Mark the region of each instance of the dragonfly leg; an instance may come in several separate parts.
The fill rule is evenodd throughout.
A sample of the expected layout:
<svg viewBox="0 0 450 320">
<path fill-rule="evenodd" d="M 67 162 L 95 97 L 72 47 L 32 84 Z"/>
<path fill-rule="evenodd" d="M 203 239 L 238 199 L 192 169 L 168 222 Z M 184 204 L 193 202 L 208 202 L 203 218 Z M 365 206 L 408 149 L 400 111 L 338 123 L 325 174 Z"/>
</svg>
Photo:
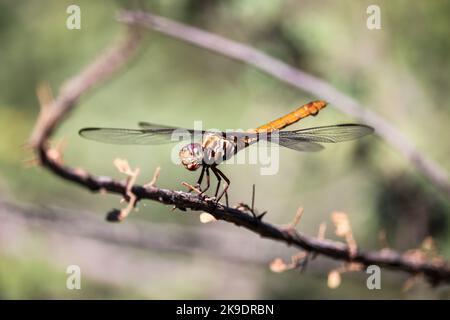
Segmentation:
<svg viewBox="0 0 450 320">
<path fill-rule="evenodd" d="M 229 205 L 229 203 L 228 194 L 229 193 L 225 192 L 225 201 L 227 208 Z"/>
<path fill-rule="evenodd" d="M 210 176 L 209 167 L 205 167 L 207 166 L 203 167 L 207 169 L 205 169 L 206 175 L 206 187 L 203 191 L 202 189 L 201 195 L 202 195 L 209 189 L 210 185 Z"/>
<path fill-rule="evenodd" d="M 216 170 L 218 170 L 214 167 L 212 167 L 212 170 L 218 182 L 217 185 L 214 197 L 218 198 L 217 197 L 220 187 L 222 178 L 221 177 Z"/>
<path fill-rule="evenodd" d="M 225 180 L 226 184 L 223 189 L 221 193 L 217 198 L 217 203 L 225 194 L 226 196 L 226 201 L 228 204 L 228 198 L 227 191 L 229 187 L 230 183 L 230 181 L 219 169 L 215 168 L 214 167 L 213 171 L 215 170 L 217 174 L 218 174 Z"/>
<path fill-rule="evenodd" d="M 196 185 L 196 188 L 200 190 L 201 192 L 201 184 L 203 180 L 204 175 L 206 168 L 206 166 L 203 166 L 202 169 L 201 173 Z"/>
</svg>

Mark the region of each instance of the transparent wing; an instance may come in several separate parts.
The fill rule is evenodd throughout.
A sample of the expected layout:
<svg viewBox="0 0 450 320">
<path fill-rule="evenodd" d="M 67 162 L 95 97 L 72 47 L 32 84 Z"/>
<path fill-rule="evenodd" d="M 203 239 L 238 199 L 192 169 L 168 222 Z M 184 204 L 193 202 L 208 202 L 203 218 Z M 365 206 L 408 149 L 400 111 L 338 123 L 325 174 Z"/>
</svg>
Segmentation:
<svg viewBox="0 0 450 320">
<path fill-rule="evenodd" d="M 197 130 L 184 128 L 165 125 L 151 123 L 149 122 L 138 122 L 139 127 L 146 130 L 154 131 L 158 131 L 165 132 L 163 131 L 171 132 L 171 135 L 176 134 L 182 134 L 187 133 L 191 135 L 201 139 L 201 138 L 204 134 L 209 132 L 210 131 L 201 130 Z M 220 134 L 224 134 L 221 131 Z"/>
<path fill-rule="evenodd" d="M 314 152 L 322 150 L 324 147 L 318 143 L 299 138 L 282 137 L 278 135 L 271 133 L 240 132 L 221 132 L 217 134 L 222 134 L 224 138 L 238 145 L 238 149 L 240 150 L 259 141 L 267 141 L 271 143 L 275 143 L 287 148 L 298 151 L 307 152 Z M 265 145 L 270 147 L 270 144 Z"/>
<path fill-rule="evenodd" d="M 146 123 L 146 129 L 134 129 L 112 128 L 84 128 L 79 131 L 80 136 L 88 139 L 111 144 L 134 145 L 153 145 L 171 143 L 194 138 L 193 133 L 195 131 L 186 129 Z"/>
<path fill-rule="evenodd" d="M 314 142 L 300 140 L 280 138 L 278 142 L 278 144 L 282 146 L 296 151 L 307 152 L 316 152 L 321 150 L 325 148 L 324 147 L 318 143 Z"/>
<path fill-rule="evenodd" d="M 142 129 L 151 130 L 162 130 L 160 129 L 169 130 L 186 130 L 190 132 L 194 130 L 177 127 L 165 125 L 151 123 L 149 122 L 138 122 L 138 126 L 142 128 Z"/>
<path fill-rule="evenodd" d="M 342 124 L 310 128 L 291 131 L 277 131 L 278 137 L 274 139 L 274 133 L 236 132 L 212 132 L 222 136 L 226 139 L 246 146 L 254 143 L 260 140 L 265 140 L 271 142 L 275 142 L 282 146 L 298 151 L 318 151 L 324 148 L 318 143 L 334 143 L 356 139 L 364 136 L 373 133 L 373 128 L 364 125 L 354 124 Z M 104 128 L 84 128 L 79 131 L 80 136 L 88 139 L 106 143 L 128 145 L 132 144 L 137 145 L 151 145 L 171 143 L 189 139 L 193 140 L 208 132 L 156 124 L 145 122 L 140 122 L 139 125 L 142 129 Z"/>
<path fill-rule="evenodd" d="M 247 141 L 249 145 L 261 140 L 265 140 L 273 143 L 277 143 L 282 146 L 298 151 L 307 152 L 316 152 L 325 148 L 319 143 L 334 143 L 352 140 L 365 136 L 374 132 L 373 128 L 365 125 L 355 124 L 338 124 L 340 125 L 335 125 L 309 128 L 291 131 L 278 131 L 271 133 L 237 132 L 227 132 L 226 137 L 227 139 L 236 141 L 243 140 Z"/>
<path fill-rule="evenodd" d="M 340 124 L 336 125 L 317 127 L 309 128 L 291 131 L 281 131 L 279 134 L 280 138 L 306 141 L 310 142 L 327 143 L 334 143 L 352 140 L 368 135 L 374 132 L 373 128 L 369 126 L 357 124 Z"/>
</svg>

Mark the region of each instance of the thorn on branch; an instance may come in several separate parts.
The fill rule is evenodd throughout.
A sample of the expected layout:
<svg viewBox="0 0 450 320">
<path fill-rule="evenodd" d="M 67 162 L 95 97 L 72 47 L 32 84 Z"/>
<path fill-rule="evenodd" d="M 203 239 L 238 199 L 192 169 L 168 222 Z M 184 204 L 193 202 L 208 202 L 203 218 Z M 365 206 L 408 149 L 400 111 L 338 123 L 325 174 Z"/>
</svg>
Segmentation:
<svg viewBox="0 0 450 320">
<path fill-rule="evenodd" d="M 50 86 L 48 82 L 44 82 L 39 84 L 36 90 L 36 93 L 38 100 L 40 108 L 34 131 L 37 132 L 41 132 L 45 133 L 48 128 L 48 123 L 52 116 L 52 109 L 51 107 L 54 103 L 54 99 L 52 91 Z M 40 141 L 37 141 L 33 136 L 29 143 L 32 148 L 37 148 Z"/>
<path fill-rule="evenodd" d="M 320 240 L 324 240 L 325 239 L 325 235 L 327 226 L 326 222 L 322 222 L 319 227 L 317 238 Z"/>
<path fill-rule="evenodd" d="M 188 183 L 183 181 L 181 184 L 184 186 L 189 188 L 189 191 L 193 191 L 200 195 L 201 194 L 203 193 L 197 188 Z"/>
<path fill-rule="evenodd" d="M 159 177 L 161 169 L 159 166 L 158 166 L 155 171 L 153 177 L 151 181 L 143 186 L 143 187 L 147 189 L 155 186 L 156 182 Z"/>
<path fill-rule="evenodd" d="M 340 286 L 341 282 L 341 276 L 343 273 L 354 272 L 358 272 L 362 270 L 363 270 L 363 265 L 359 263 L 355 263 L 351 262 L 345 264 L 338 268 L 332 270 L 328 273 L 328 277 L 327 284 L 330 289 L 334 289 Z"/>
<path fill-rule="evenodd" d="M 218 220 L 212 215 L 206 212 L 202 212 L 204 213 L 201 213 L 199 218 L 201 223 L 205 223 L 203 224 L 214 222 Z"/>
<path fill-rule="evenodd" d="M 270 263 L 269 267 L 272 272 L 279 273 L 283 272 L 287 270 L 287 266 L 285 262 L 280 258 L 276 258 Z"/>
<path fill-rule="evenodd" d="M 235 208 L 241 211 L 249 213 L 253 216 L 254 220 L 256 223 L 260 223 L 265 215 L 269 212 L 265 211 L 261 213 L 260 214 L 256 208 L 255 210 L 255 184 L 253 184 L 252 189 L 252 193 L 251 206 L 242 202 L 239 202 L 237 206 Z"/>
<path fill-rule="evenodd" d="M 255 211 L 254 212 L 255 208 L 254 210 L 255 196 L 255 184 L 253 184 L 252 187 L 252 197 L 251 208 L 251 212 L 254 213 Z"/>
<path fill-rule="evenodd" d="M 26 159 L 22 160 L 22 161 L 24 168 L 31 168 L 36 167 L 40 165 L 40 161 L 39 160 L 36 156 L 32 156 L 31 158 Z"/>
<path fill-rule="evenodd" d="M 286 230 L 290 231 L 295 230 L 295 229 L 299 223 L 304 212 L 304 208 L 303 207 L 299 207 L 296 212 L 296 213 L 292 222 L 285 227 Z"/>
<path fill-rule="evenodd" d="M 434 258 L 439 256 L 438 253 L 437 247 L 434 240 L 431 236 L 427 236 L 423 241 L 421 245 L 421 248 L 427 257 L 428 258 Z"/>
<path fill-rule="evenodd" d="M 256 216 L 256 219 L 260 221 L 262 221 L 263 217 L 267 214 L 268 211 L 265 211 L 260 214 Z"/>
<path fill-rule="evenodd" d="M 408 278 L 404 283 L 402 287 L 402 291 L 405 292 L 407 292 L 411 290 L 419 281 L 422 277 L 421 274 L 417 274 Z"/>
<path fill-rule="evenodd" d="M 54 162 L 59 164 L 60 165 L 64 164 L 63 157 L 63 151 L 67 145 L 67 143 L 66 139 L 61 139 L 55 143 L 53 147 L 50 143 L 50 146 L 47 150 L 47 157 Z"/>
<path fill-rule="evenodd" d="M 408 250 L 402 255 L 415 264 L 424 263 L 427 261 L 429 261 L 436 266 L 445 266 L 446 263 L 444 258 L 438 254 L 437 248 L 432 237 L 428 235 L 422 242 L 419 248 Z M 419 278 L 419 276 L 423 276 L 423 273 L 419 272 L 405 282 L 404 289 L 408 290 L 416 283 Z M 441 280 L 432 277 L 428 277 L 427 279 L 432 286 L 437 286 Z"/>
<path fill-rule="evenodd" d="M 45 112 L 49 110 L 50 105 L 53 103 L 54 99 L 53 93 L 51 88 L 48 82 L 46 81 L 39 84 L 36 90 L 36 94 L 38 99 L 41 110 L 41 112 Z"/>
<path fill-rule="evenodd" d="M 336 270 L 332 270 L 328 273 L 327 284 L 327 285 L 330 289 L 334 289 L 340 286 L 341 282 L 341 277 L 340 273 Z"/>
<path fill-rule="evenodd" d="M 336 228 L 335 232 L 338 237 L 344 237 L 347 243 L 349 250 L 350 255 L 353 257 L 357 254 L 357 245 L 354 239 L 350 223 L 347 214 L 340 212 L 333 212 L 331 216 L 333 222 Z"/>
<path fill-rule="evenodd" d="M 127 160 L 123 159 L 116 158 L 113 163 L 120 172 L 127 175 L 126 186 L 126 193 L 128 204 L 126 207 L 119 211 L 116 209 L 114 209 L 108 213 L 106 217 L 107 221 L 114 221 L 119 222 L 124 220 L 128 216 L 132 209 L 137 205 L 138 199 L 136 195 L 132 191 L 133 185 L 134 185 L 139 174 L 140 170 L 139 168 L 132 170 Z"/>
<path fill-rule="evenodd" d="M 290 263 L 286 263 L 280 258 L 276 258 L 270 263 L 269 267 L 272 272 L 279 273 L 294 269 L 298 269 L 302 272 L 308 263 L 309 253 L 305 251 L 300 251 L 300 252 L 296 254 L 291 256 L 291 261 Z"/>
<path fill-rule="evenodd" d="M 326 229 L 327 225 L 326 222 L 322 222 L 319 227 L 317 238 L 319 240 L 324 240 L 325 238 Z M 313 260 L 317 257 L 318 253 L 316 252 L 312 252 L 311 259 Z"/>
</svg>

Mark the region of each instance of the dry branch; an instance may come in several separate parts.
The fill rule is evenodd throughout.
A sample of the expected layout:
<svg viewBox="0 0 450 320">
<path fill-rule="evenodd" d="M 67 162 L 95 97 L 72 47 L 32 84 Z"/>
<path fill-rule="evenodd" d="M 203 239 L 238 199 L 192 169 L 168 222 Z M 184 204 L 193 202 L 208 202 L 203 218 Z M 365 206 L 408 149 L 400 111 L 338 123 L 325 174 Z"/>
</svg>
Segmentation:
<svg viewBox="0 0 450 320">
<path fill-rule="evenodd" d="M 404 271 L 414 275 L 422 274 L 434 284 L 443 282 L 450 283 L 450 268 L 445 262 L 431 262 L 400 254 L 391 250 L 371 251 L 364 251 L 358 248 L 356 252 L 351 252 L 350 248 L 344 243 L 308 236 L 289 228 L 279 227 L 256 218 L 252 215 L 241 210 L 217 204 L 214 200 L 202 197 L 196 194 L 159 188 L 153 185 L 145 186 L 133 185 L 131 189 L 127 181 L 117 181 L 109 177 L 99 177 L 91 174 L 84 170 L 70 167 L 59 161 L 55 161 L 49 154 L 49 145 L 48 140 L 55 129 L 71 109 L 73 109 L 79 97 L 101 81 L 106 80 L 128 60 L 138 48 L 140 36 L 137 31 L 131 30 L 125 39 L 114 46 L 65 84 L 56 99 L 48 102 L 49 106 L 43 106 L 31 139 L 31 144 L 39 157 L 42 166 L 61 178 L 95 192 L 106 192 L 119 195 L 126 199 L 129 198 L 130 191 L 136 198 L 136 202 L 145 199 L 153 200 L 163 204 L 175 206 L 183 210 L 189 209 L 209 213 L 217 219 L 229 222 L 252 231 L 263 237 L 283 242 L 315 254 L 319 254 L 336 259 L 350 262 L 359 263 L 365 266 L 375 264 L 381 267 Z"/>
</svg>

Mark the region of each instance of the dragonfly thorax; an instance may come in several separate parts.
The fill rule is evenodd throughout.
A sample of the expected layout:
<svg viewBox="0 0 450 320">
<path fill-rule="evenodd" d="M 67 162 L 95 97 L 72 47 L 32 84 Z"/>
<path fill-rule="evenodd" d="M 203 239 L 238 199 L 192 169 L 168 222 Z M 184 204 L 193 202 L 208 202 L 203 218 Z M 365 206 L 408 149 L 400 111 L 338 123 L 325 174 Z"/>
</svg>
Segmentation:
<svg viewBox="0 0 450 320">
<path fill-rule="evenodd" d="M 237 144 L 225 139 L 221 135 L 214 133 L 208 133 L 204 135 L 201 144 L 197 143 L 191 143 L 185 146 L 180 150 L 179 155 L 181 162 L 185 168 L 193 172 L 203 165 L 210 166 L 215 166 L 228 159 L 234 155 L 239 148 L 237 148 Z"/>
<path fill-rule="evenodd" d="M 237 151 L 237 144 L 225 138 L 221 134 L 213 133 L 208 133 L 204 135 L 202 143 L 203 153 L 203 160 L 206 165 L 217 165 L 226 160 L 232 157 Z"/>
</svg>

